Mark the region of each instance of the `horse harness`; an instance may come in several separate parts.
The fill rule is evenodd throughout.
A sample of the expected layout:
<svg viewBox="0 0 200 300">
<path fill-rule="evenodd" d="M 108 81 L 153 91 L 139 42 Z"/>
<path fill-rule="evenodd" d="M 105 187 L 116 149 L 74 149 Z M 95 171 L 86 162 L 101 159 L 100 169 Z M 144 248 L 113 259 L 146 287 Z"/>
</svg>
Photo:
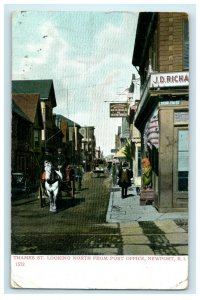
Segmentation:
<svg viewBox="0 0 200 300">
<path fill-rule="evenodd" d="M 50 174 L 50 176 L 47 180 L 46 178 L 46 174 L 45 170 L 42 176 L 42 179 L 46 181 L 47 181 L 48 184 L 51 185 L 55 183 L 55 182 L 60 180 L 60 176 L 57 174 L 55 170 L 53 170 Z"/>
</svg>

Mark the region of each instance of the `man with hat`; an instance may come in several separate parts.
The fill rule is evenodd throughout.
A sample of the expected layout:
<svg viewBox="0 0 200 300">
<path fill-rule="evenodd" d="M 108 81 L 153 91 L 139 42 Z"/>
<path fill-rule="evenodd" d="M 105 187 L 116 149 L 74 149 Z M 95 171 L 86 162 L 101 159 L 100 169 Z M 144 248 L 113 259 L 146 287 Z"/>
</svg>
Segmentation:
<svg viewBox="0 0 200 300">
<path fill-rule="evenodd" d="M 122 192 L 121 194 L 122 198 L 126 198 L 127 196 L 127 191 L 128 187 L 132 186 L 131 185 L 131 178 L 133 177 L 133 173 L 128 167 L 128 163 L 126 162 L 124 162 L 120 171 L 119 172 L 119 176 L 118 174 L 119 178 L 118 185 L 122 188 Z"/>
</svg>

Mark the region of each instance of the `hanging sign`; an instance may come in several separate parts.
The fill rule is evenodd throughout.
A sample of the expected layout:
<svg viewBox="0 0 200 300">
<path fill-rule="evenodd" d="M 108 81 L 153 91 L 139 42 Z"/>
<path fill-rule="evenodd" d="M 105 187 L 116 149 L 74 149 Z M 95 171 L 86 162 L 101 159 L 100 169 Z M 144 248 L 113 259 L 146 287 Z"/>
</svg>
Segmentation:
<svg viewBox="0 0 200 300">
<path fill-rule="evenodd" d="M 110 103 L 110 117 L 127 117 L 128 113 L 128 107 L 127 103 Z"/>
</svg>

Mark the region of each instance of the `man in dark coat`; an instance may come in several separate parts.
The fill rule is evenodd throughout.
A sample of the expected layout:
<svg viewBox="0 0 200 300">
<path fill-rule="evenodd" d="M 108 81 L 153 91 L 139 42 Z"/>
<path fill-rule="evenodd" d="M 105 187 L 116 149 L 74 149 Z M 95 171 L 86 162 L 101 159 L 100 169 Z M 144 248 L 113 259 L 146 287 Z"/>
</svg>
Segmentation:
<svg viewBox="0 0 200 300">
<path fill-rule="evenodd" d="M 120 168 L 119 175 L 118 174 L 119 178 L 119 179 L 118 183 L 121 188 L 122 188 L 122 192 L 121 194 L 122 198 L 126 198 L 127 196 L 127 191 L 128 187 L 132 186 L 131 185 L 131 178 L 133 177 L 133 173 L 128 167 L 128 163 L 126 162 L 124 162 L 121 169 Z"/>
</svg>

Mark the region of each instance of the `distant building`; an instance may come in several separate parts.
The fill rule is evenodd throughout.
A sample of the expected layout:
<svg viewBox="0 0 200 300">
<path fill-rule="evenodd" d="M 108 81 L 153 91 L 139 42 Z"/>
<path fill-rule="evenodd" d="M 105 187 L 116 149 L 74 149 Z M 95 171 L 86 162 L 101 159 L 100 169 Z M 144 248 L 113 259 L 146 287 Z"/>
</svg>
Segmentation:
<svg viewBox="0 0 200 300">
<path fill-rule="evenodd" d="M 85 167 L 85 170 L 90 171 L 91 171 L 93 167 L 93 163 L 96 153 L 96 140 L 94 132 L 95 128 L 94 126 L 83 126 L 85 127 L 81 127 L 81 128 L 79 131 L 82 136 L 82 161 Z"/>
<path fill-rule="evenodd" d="M 56 114 L 55 117 L 55 123 L 56 127 L 60 129 L 62 133 L 62 140 L 60 146 L 59 144 L 59 148 L 61 148 L 66 161 L 66 163 L 75 164 L 80 164 L 81 162 L 81 155 L 82 135 L 78 132 L 81 127 L 80 125 L 73 121 L 60 114 Z"/>
</svg>

